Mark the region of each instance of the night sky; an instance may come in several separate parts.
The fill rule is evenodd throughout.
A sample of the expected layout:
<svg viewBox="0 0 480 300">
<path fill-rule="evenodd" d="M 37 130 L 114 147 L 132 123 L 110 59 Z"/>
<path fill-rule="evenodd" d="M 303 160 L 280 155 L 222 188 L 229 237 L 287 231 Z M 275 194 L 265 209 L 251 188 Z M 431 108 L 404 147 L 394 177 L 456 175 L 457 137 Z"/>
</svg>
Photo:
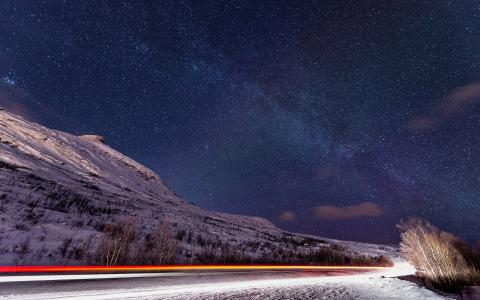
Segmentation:
<svg viewBox="0 0 480 300">
<path fill-rule="evenodd" d="M 175 190 L 186 199 L 208 209 L 265 217 L 284 229 L 338 238 L 380 242 L 398 241 L 397 222 L 411 216 L 421 217 L 472 242 L 479 238 L 480 188 L 480 32 L 480 1 L 191 1 L 4 1 L 0 2 L 0 105 L 46 126 L 76 134 L 92 133 L 105 136 L 108 144 L 153 169 Z"/>
</svg>

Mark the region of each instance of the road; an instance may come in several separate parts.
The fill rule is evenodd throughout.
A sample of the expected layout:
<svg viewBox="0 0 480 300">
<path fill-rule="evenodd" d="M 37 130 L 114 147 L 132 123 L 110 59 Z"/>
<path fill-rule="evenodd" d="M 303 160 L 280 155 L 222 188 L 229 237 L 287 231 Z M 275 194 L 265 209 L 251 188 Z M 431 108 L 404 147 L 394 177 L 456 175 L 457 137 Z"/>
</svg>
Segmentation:
<svg viewBox="0 0 480 300">
<path fill-rule="evenodd" d="M 207 271 L 155 273 L 120 274 L 53 275 L 17 276 L 0 276 L 0 299 L 103 299 L 231 299 L 445 299 L 412 283 L 394 278 L 395 276 L 410 274 L 412 270 L 408 264 L 398 262 L 393 269 L 362 272 L 355 272 L 342 270 L 322 271 L 303 270 Z"/>
</svg>

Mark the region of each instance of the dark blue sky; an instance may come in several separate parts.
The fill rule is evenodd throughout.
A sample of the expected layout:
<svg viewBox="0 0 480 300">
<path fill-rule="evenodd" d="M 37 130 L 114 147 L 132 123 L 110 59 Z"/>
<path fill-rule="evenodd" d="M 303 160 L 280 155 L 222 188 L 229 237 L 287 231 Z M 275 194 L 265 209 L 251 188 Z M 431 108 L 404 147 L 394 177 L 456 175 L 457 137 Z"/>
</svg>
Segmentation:
<svg viewBox="0 0 480 300">
<path fill-rule="evenodd" d="M 477 101 L 480 97 L 480 1 L 441 1 L 89 1 L 1 1 L 0 9 L 0 104 L 47 126 L 77 134 L 93 133 L 105 136 L 108 144 L 155 170 L 177 191 L 187 199 L 209 209 L 262 216 L 287 229 L 347 239 L 392 242 L 399 238 L 394 225 L 402 218 L 420 216 L 471 241 L 478 239 L 480 203 L 480 110 Z"/>
</svg>

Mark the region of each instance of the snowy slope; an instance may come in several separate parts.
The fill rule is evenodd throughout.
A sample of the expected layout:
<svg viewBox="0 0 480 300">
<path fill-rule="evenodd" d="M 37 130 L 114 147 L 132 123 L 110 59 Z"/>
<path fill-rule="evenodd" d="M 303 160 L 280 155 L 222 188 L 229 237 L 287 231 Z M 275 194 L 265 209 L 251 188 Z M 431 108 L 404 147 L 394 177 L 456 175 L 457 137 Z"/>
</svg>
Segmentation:
<svg viewBox="0 0 480 300">
<path fill-rule="evenodd" d="M 243 252 L 258 255 L 269 245 L 294 248 L 290 244 L 293 238 L 297 247 L 311 247 L 324 245 L 328 243 L 316 237 L 297 235 L 281 231 L 266 219 L 206 211 L 180 198 L 152 171 L 106 145 L 101 136 L 77 136 L 47 128 L 0 109 L 0 264 L 45 263 L 79 263 L 77 253 L 91 249 L 105 224 L 121 217 L 134 219 L 144 235 L 165 221 L 172 223 L 176 232 L 183 231 L 194 234 L 187 243 L 194 244 L 200 235 L 203 240 L 219 241 L 240 247 Z M 62 247 L 69 239 L 74 251 L 66 256 Z M 185 245 L 185 251 L 195 252 L 194 245 Z M 257 245 L 249 247 L 247 242 Z"/>
</svg>

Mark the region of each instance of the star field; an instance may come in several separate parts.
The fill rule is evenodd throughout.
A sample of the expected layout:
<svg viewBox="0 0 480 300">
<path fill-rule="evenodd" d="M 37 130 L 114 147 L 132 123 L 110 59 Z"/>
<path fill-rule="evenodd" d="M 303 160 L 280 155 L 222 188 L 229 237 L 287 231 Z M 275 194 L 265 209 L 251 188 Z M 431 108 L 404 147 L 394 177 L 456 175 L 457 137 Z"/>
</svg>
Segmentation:
<svg viewBox="0 0 480 300">
<path fill-rule="evenodd" d="M 285 229 L 339 238 L 393 243 L 399 239 L 395 225 L 403 218 L 419 216 L 472 242 L 478 238 L 480 203 L 480 108 L 477 102 L 480 98 L 480 1 L 437 1 L 62 1 L 3 1 L 0 5 L 0 105 L 50 127 L 76 134 L 92 133 L 105 136 L 108 144 L 153 169 L 183 197 L 205 208 L 264 217 Z"/>
</svg>

